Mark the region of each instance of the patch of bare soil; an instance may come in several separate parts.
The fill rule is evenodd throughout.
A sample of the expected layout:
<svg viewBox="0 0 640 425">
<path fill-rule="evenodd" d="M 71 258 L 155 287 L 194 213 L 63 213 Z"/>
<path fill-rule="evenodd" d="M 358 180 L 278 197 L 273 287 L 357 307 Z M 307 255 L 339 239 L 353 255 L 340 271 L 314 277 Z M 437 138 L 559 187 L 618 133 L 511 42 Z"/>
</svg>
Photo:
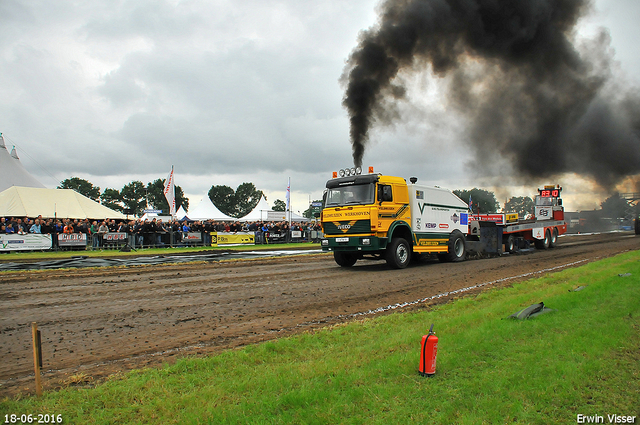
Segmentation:
<svg viewBox="0 0 640 425">
<path fill-rule="evenodd" d="M 34 392 L 31 322 L 37 322 L 42 334 L 43 380 L 46 389 L 77 383 L 94 383 L 116 372 L 174 361 L 181 356 L 204 354 L 293 334 L 351 320 L 358 314 L 391 305 L 406 303 L 480 284 L 495 282 L 482 289 L 511 284 L 533 274 L 577 265 L 640 248 L 640 239 L 629 233 L 561 237 L 557 248 L 525 254 L 473 260 L 453 264 L 427 260 L 403 270 L 392 270 L 382 261 L 360 261 L 352 268 L 337 267 L 330 254 L 316 254 L 292 257 L 193 264 L 25 272 L 0 274 L 0 395 L 11 396 L 21 392 Z M 424 308 L 426 304 L 444 302 L 451 299 L 450 295 L 404 308 Z"/>
</svg>

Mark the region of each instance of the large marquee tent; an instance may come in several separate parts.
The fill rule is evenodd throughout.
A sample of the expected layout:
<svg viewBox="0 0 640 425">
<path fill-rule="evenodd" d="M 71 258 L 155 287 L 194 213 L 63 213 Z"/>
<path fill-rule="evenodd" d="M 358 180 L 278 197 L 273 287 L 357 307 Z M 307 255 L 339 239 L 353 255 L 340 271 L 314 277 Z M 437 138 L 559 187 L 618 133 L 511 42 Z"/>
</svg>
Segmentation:
<svg viewBox="0 0 640 425">
<path fill-rule="evenodd" d="M 272 210 L 263 194 L 258 203 L 249 214 L 237 220 L 244 222 L 261 221 L 308 221 L 308 219 L 292 212 L 278 211 Z"/>
<path fill-rule="evenodd" d="M 125 215 L 104 206 L 70 189 L 53 189 L 26 187 L 13 186 L 0 193 L 0 216 L 7 217 L 37 217 L 41 215 L 43 218 L 96 219 L 126 219 Z"/>
<path fill-rule="evenodd" d="M 4 139 L 0 132 L 0 191 L 3 191 L 13 186 L 32 187 L 44 188 L 45 186 L 32 176 L 24 167 L 20 161 L 14 146 L 10 154 L 7 150 Z"/>
<path fill-rule="evenodd" d="M 245 222 L 258 221 L 268 220 L 268 212 L 272 211 L 270 206 L 268 204 L 266 199 L 263 195 L 257 205 L 253 209 L 252 211 L 245 216 L 238 220 Z"/>
</svg>

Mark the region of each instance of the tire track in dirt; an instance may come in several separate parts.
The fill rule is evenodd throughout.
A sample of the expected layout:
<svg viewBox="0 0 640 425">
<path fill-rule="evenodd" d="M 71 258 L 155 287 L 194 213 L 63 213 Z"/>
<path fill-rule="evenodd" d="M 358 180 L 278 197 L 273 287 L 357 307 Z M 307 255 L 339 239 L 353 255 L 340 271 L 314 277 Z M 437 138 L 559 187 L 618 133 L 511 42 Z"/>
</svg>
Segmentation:
<svg viewBox="0 0 640 425">
<path fill-rule="evenodd" d="M 186 354 L 199 354 L 274 338 L 343 321 L 352 320 L 355 314 L 386 306 L 412 301 L 498 279 L 553 267 L 579 260 L 589 261 L 640 247 L 640 239 L 628 233 L 561 238 L 557 249 L 449 264 L 428 260 L 403 270 L 390 270 L 383 261 L 358 262 L 353 268 L 339 268 L 328 254 L 227 262 L 38 272 L 0 273 L 0 351 L 4 355 L 0 367 L 0 395 L 33 390 L 33 364 L 31 347 L 30 322 L 37 321 L 42 332 L 45 374 L 44 381 L 49 389 L 80 370 L 96 379 L 115 372 L 173 360 Z M 446 302 L 452 295 L 432 302 Z"/>
</svg>

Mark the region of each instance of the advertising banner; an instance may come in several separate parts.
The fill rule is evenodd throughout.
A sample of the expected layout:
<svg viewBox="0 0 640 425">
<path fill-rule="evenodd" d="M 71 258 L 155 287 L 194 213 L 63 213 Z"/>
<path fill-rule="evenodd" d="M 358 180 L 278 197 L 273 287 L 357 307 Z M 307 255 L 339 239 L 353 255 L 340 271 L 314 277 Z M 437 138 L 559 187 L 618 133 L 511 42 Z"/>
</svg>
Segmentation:
<svg viewBox="0 0 640 425">
<path fill-rule="evenodd" d="M 267 239 L 269 243 L 274 242 L 281 242 L 285 240 L 286 234 L 284 233 L 278 233 L 268 232 L 266 235 Z"/>
<path fill-rule="evenodd" d="M 79 246 L 87 246 L 87 235 L 82 233 L 74 233 L 72 234 L 57 234 L 58 240 L 58 246 L 62 247 Z"/>
<path fill-rule="evenodd" d="M 182 236 L 182 241 L 185 242 L 191 242 L 198 243 L 202 241 L 202 238 L 201 233 L 197 232 L 189 232 L 187 233 L 183 233 Z"/>
<path fill-rule="evenodd" d="M 291 237 L 294 238 L 302 238 L 302 231 L 297 231 L 293 230 L 295 231 L 291 231 Z"/>
<path fill-rule="evenodd" d="M 286 213 L 285 211 L 268 211 L 267 214 L 267 221 L 285 221 L 287 220 Z"/>
<path fill-rule="evenodd" d="M 27 234 L 23 235 L 7 234 L 0 234 L 0 251 L 31 250 L 42 250 L 51 249 L 52 245 L 52 240 L 50 235 L 46 234 Z"/>
<path fill-rule="evenodd" d="M 321 231 L 317 231 L 313 230 L 311 232 L 311 239 L 319 239 L 325 236 L 323 234 Z"/>
<path fill-rule="evenodd" d="M 535 217 L 539 220 L 548 220 L 553 218 L 552 207 L 546 206 L 535 206 Z"/>
<path fill-rule="evenodd" d="M 252 232 L 238 232 L 234 233 L 226 232 L 217 232 L 217 245 L 232 244 L 255 244 L 255 234 Z"/>
<path fill-rule="evenodd" d="M 127 233 L 123 232 L 115 232 L 111 233 L 108 233 L 104 234 L 102 239 L 106 242 L 119 241 L 123 241 L 127 240 Z"/>
<path fill-rule="evenodd" d="M 494 222 L 498 224 L 505 224 L 505 215 L 503 214 L 476 214 L 472 216 L 470 214 L 469 219 L 471 221 L 485 221 Z"/>
</svg>

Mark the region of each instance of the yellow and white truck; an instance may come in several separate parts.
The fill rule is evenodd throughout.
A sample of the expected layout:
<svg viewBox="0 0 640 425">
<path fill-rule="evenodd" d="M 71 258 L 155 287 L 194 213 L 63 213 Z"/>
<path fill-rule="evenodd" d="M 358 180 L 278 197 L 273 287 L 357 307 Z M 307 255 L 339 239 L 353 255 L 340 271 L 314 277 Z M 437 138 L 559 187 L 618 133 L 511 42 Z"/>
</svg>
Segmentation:
<svg viewBox="0 0 640 425">
<path fill-rule="evenodd" d="M 417 184 L 417 179 L 412 177 L 409 184 L 404 178 L 375 174 L 370 166 L 368 174 L 362 174 L 360 169 L 355 168 L 342 170 L 326 183 L 321 220 L 324 236 L 321 243 L 323 251 L 332 251 L 337 264 L 348 268 L 361 258 L 384 259 L 392 268 L 405 268 L 415 254 L 437 254 L 441 261 L 464 261 L 468 251 L 484 253 L 502 253 L 504 243 L 506 251 L 514 252 L 534 241 L 537 247 L 546 249 L 555 245 L 558 235 L 567 231 L 558 188 L 554 189 L 555 199 L 551 195 L 552 190 L 546 190 L 536 197 L 536 212 L 547 216 L 521 221 L 517 216 L 503 214 L 473 215 L 469 209 L 469 205 L 447 189 Z"/>
</svg>

